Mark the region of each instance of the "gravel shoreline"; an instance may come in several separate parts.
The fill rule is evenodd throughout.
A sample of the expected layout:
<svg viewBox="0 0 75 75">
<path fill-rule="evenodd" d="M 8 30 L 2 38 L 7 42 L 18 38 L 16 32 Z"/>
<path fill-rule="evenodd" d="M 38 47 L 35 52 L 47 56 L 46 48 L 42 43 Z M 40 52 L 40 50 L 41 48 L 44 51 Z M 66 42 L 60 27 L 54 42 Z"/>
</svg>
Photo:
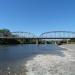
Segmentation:
<svg viewBox="0 0 75 75">
<path fill-rule="evenodd" d="M 75 47 L 74 43 L 73 45 L 61 45 L 60 47 L 68 50 L 64 50 L 62 51 L 65 56 L 61 57 L 63 56 L 54 55 L 46 54 L 39 54 L 34 57 L 33 58 L 32 60 L 28 60 L 26 64 L 25 63 L 26 69 L 29 71 L 25 73 L 28 75 L 75 75 L 75 70 L 74 72 L 75 68 L 75 55 L 74 57 L 75 53 L 75 50 L 74 52 Z"/>
</svg>

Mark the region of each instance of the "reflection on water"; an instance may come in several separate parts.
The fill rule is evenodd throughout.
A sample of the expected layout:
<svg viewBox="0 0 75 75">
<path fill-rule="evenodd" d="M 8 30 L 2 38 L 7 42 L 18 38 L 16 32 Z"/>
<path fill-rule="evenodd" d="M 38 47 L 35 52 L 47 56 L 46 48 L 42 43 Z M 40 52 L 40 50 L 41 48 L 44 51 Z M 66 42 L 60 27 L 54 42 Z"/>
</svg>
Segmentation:
<svg viewBox="0 0 75 75">
<path fill-rule="evenodd" d="M 65 56 L 63 52 L 61 51 L 65 50 L 66 50 L 66 49 L 58 47 L 57 45 L 36 45 L 32 44 L 34 45 L 17 45 L 13 46 L 15 45 L 11 46 L 12 45 L 8 46 L 0 46 L 0 75 L 26 75 L 27 69 L 26 71 L 25 63 L 28 61 L 26 60 L 33 59 L 31 58 L 37 55 L 40 54 L 48 55 L 46 54 L 54 55 L 58 56 L 63 57 Z"/>
<path fill-rule="evenodd" d="M 38 45 L 40 46 L 34 45 L 18 45 L 14 46 L 1 46 L 0 49 L 0 62 L 13 62 L 27 58 L 33 56 L 31 55 L 42 54 L 47 54 L 45 53 L 55 54 L 59 55 L 64 56 L 62 52 L 63 49 L 58 47 L 59 46 L 51 45 Z"/>
</svg>

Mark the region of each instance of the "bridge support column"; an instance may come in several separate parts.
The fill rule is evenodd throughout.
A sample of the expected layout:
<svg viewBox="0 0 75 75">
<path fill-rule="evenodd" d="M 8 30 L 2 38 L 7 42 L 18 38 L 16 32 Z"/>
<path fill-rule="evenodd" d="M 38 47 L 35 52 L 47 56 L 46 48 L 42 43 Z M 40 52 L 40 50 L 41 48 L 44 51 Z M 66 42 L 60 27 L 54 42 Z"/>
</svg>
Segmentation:
<svg viewBox="0 0 75 75">
<path fill-rule="evenodd" d="M 66 43 L 69 44 L 69 40 L 68 38 Z"/>
<path fill-rule="evenodd" d="M 54 41 L 54 44 L 57 45 L 57 43 L 58 42 Z"/>
<path fill-rule="evenodd" d="M 45 39 L 45 44 L 47 44 L 47 41 Z"/>
<path fill-rule="evenodd" d="M 36 39 L 36 45 L 40 44 L 39 43 L 39 39 Z"/>
</svg>

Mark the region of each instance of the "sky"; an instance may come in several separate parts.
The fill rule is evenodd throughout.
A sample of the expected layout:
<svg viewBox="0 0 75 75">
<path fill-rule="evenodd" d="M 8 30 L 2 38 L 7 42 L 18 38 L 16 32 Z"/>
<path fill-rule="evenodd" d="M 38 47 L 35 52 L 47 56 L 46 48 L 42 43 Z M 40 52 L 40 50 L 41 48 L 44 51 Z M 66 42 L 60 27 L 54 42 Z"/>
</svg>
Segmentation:
<svg viewBox="0 0 75 75">
<path fill-rule="evenodd" d="M 12 31 L 16 31 L 31 32 L 37 35 L 38 35 L 45 32 L 52 31 L 75 31 L 75 0 L 0 0 L 0 29 L 8 29 Z"/>
</svg>

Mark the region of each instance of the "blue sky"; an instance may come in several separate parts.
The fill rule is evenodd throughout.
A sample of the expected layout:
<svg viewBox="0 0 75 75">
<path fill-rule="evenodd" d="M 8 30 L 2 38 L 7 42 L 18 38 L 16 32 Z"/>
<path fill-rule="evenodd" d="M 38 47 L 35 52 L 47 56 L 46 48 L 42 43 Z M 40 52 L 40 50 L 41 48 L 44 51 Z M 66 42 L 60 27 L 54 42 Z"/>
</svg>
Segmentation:
<svg viewBox="0 0 75 75">
<path fill-rule="evenodd" d="M 38 35 L 44 32 L 51 31 L 61 31 L 59 30 L 66 31 L 75 31 L 75 0 L 0 0 L 0 29 L 2 28 L 6 28 L 11 30 L 12 31 L 18 31 L 31 32 L 36 34 L 37 35 Z"/>
</svg>

